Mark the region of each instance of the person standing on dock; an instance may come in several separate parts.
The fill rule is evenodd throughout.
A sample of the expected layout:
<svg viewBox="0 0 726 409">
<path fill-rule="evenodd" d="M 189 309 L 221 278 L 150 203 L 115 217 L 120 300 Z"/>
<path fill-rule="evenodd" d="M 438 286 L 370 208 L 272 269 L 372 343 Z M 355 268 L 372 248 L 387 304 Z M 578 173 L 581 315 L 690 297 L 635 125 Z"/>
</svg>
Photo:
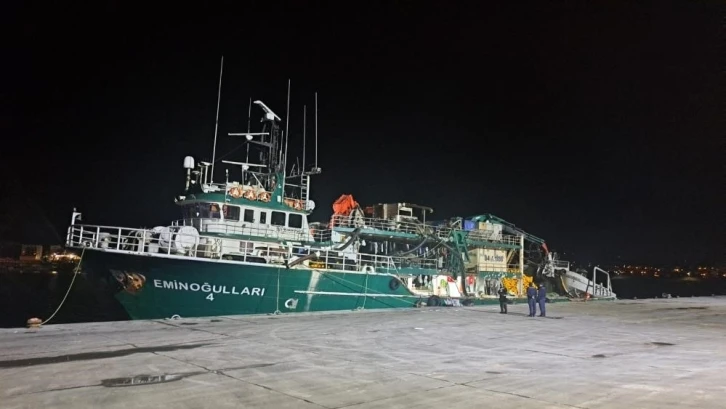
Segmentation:
<svg viewBox="0 0 726 409">
<path fill-rule="evenodd" d="M 508 303 L 507 296 L 507 290 L 503 285 L 499 290 L 498 292 L 500 305 L 500 313 L 505 314 L 507 314 L 507 301 Z"/>
<path fill-rule="evenodd" d="M 540 313 L 539 317 L 545 317 L 546 290 L 544 284 L 540 284 L 539 288 L 537 292 L 537 300 L 539 304 Z"/>
<path fill-rule="evenodd" d="M 526 292 L 528 305 L 529 305 L 529 317 L 534 317 L 536 314 L 536 301 L 537 291 L 535 287 L 533 282 L 531 282 L 528 287 Z"/>
</svg>

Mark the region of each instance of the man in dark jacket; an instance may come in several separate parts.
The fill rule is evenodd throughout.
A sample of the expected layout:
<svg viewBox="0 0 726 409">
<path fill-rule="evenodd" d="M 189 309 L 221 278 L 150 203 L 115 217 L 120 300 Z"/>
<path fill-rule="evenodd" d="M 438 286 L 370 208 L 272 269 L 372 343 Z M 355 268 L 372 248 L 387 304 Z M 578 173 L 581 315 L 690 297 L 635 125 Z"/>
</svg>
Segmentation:
<svg viewBox="0 0 726 409">
<path fill-rule="evenodd" d="M 505 314 L 507 314 L 507 291 L 505 287 L 501 287 L 498 292 L 500 305 L 500 313 Z"/>
<path fill-rule="evenodd" d="M 544 285 L 545 284 L 540 284 L 539 289 L 537 293 L 537 300 L 539 304 L 540 313 L 539 317 L 545 317 L 545 315 L 546 289 Z"/>
<path fill-rule="evenodd" d="M 536 314 L 536 301 L 537 291 L 532 281 L 527 289 L 526 296 L 527 294 L 527 300 L 529 307 L 529 317 L 534 317 Z"/>
</svg>

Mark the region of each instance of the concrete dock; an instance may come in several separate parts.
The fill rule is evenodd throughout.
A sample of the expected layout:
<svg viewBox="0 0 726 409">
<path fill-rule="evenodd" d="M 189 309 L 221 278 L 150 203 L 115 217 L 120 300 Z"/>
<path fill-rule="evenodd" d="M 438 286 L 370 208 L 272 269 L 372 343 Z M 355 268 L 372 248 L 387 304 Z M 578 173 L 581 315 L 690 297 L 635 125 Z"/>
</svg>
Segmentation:
<svg viewBox="0 0 726 409">
<path fill-rule="evenodd" d="M 511 305 L 509 315 L 498 314 L 498 307 L 452 307 L 267 316 L 242 316 L 171 320 L 52 325 L 35 330 L 22 328 L 0 330 L 0 408 L 278 408 L 419 408 L 659 408 L 723 408 L 726 404 L 726 298 L 722 297 L 548 304 L 548 318 L 526 318 L 527 305 Z"/>
</svg>

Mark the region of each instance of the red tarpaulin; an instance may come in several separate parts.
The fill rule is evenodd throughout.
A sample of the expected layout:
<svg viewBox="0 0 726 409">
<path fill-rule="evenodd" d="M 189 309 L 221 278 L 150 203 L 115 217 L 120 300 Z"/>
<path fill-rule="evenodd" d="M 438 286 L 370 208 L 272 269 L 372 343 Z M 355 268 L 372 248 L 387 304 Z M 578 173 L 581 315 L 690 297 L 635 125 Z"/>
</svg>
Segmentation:
<svg viewBox="0 0 726 409">
<path fill-rule="evenodd" d="M 350 214 L 353 210 L 359 206 L 357 202 L 354 199 L 352 195 L 344 195 L 337 199 L 333 204 L 334 215 L 342 215 L 346 216 Z"/>
</svg>

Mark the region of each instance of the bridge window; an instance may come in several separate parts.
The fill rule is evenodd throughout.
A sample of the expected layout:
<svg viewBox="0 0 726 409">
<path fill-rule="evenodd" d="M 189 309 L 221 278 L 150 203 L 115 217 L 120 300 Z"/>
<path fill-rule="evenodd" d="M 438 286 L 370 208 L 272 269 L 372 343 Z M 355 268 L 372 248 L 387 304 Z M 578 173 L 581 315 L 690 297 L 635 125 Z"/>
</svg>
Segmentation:
<svg viewBox="0 0 726 409">
<path fill-rule="evenodd" d="M 227 205 L 223 205 L 223 209 L 224 217 L 227 220 L 235 221 L 239 221 L 240 217 L 241 210 L 240 207 L 236 206 Z"/>
<path fill-rule="evenodd" d="M 302 228 L 302 215 L 293 213 L 289 214 L 288 226 L 292 228 Z"/>
<path fill-rule="evenodd" d="M 254 223 L 254 210 L 250 209 L 245 209 L 244 214 L 244 222 Z"/>
<path fill-rule="evenodd" d="M 260 211 L 260 224 L 267 224 L 267 212 L 262 211 L 261 213 Z"/>
<path fill-rule="evenodd" d="M 183 217 L 192 219 L 195 218 L 214 218 L 219 219 L 221 216 L 220 208 L 218 204 L 214 203 L 196 203 L 192 204 L 186 205 L 182 208 Z"/>
<path fill-rule="evenodd" d="M 214 203 L 212 203 L 208 205 L 209 213 L 209 218 L 213 218 L 218 219 L 221 217 L 219 204 Z"/>
<path fill-rule="evenodd" d="M 286 224 L 286 213 L 282 212 L 274 211 L 272 211 L 271 218 L 271 225 L 281 226 L 285 226 Z"/>
</svg>

